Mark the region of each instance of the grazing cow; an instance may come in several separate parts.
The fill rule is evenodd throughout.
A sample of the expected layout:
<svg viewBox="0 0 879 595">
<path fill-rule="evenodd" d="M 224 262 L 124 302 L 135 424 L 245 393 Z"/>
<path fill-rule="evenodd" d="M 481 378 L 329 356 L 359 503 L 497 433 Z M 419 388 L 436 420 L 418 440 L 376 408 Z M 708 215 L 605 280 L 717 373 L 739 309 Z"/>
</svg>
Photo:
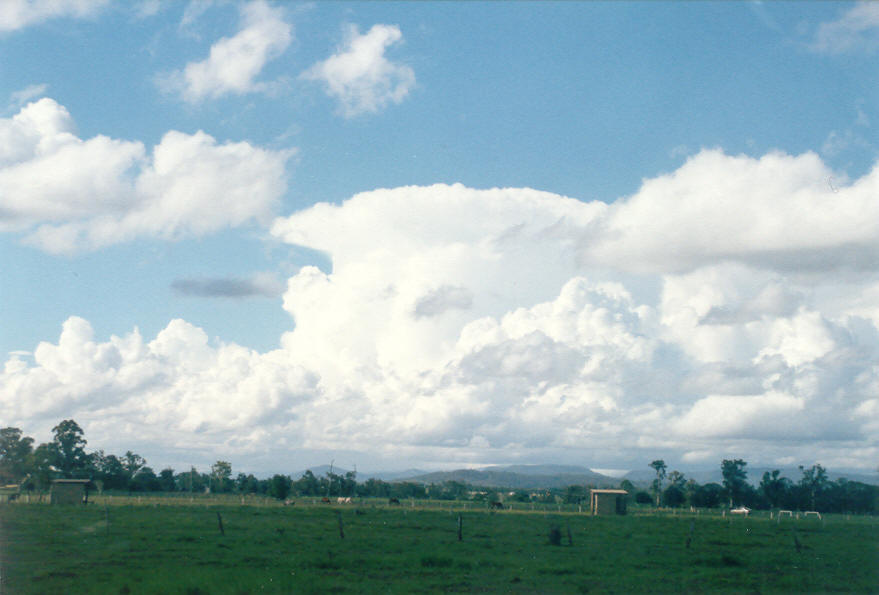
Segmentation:
<svg viewBox="0 0 879 595">
<path fill-rule="evenodd" d="M 401 505 L 400 501 L 399 499 L 395 497 L 391 497 L 390 499 L 389 497 L 389 505 L 397 505 L 397 506 Z"/>
<path fill-rule="evenodd" d="M 733 509 L 730 510 L 730 514 L 737 514 L 747 516 L 749 515 L 750 511 L 747 507 L 741 506 L 740 507 Z"/>
<path fill-rule="evenodd" d="M 352 503 L 352 499 L 349 497 L 338 497 L 337 499 L 337 503 L 340 504 L 348 504 Z"/>
<path fill-rule="evenodd" d="M 293 506 L 295 505 L 295 501 L 288 499 L 283 502 L 284 507 L 285 506 Z"/>
<path fill-rule="evenodd" d="M 502 502 L 498 501 L 492 501 L 490 504 L 490 509 L 497 510 L 503 510 L 504 506 Z"/>
<path fill-rule="evenodd" d="M 322 497 L 321 500 L 322 503 L 326 504 L 330 504 L 331 502 L 329 498 L 327 497 Z"/>
</svg>

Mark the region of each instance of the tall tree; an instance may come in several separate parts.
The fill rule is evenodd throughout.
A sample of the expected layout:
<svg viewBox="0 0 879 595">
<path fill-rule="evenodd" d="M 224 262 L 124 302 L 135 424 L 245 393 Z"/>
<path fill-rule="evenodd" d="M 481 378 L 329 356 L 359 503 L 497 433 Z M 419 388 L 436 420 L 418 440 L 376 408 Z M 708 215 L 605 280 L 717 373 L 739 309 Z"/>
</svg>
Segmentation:
<svg viewBox="0 0 879 595">
<path fill-rule="evenodd" d="M 159 486 L 161 491 L 168 492 L 176 491 L 176 485 L 174 479 L 174 470 L 171 468 L 165 468 L 160 471 L 158 478 Z"/>
<path fill-rule="evenodd" d="M 55 463 L 57 459 L 57 454 L 51 443 L 42 443 L 34 449 L 31 459 L 31 472 L 37 488 L 43 490 L 49 487 L 52 478 L 57 472 L 55 469 Z"/>
<path fill-rule="evenodd" d="M 64 420 L 52 429 L 54 437 L 50 446 L 54 452 L 55 456 L 54 466 L 58 468 L 65 477 L 70 477 L 76 474 L 84 472 L 88 466 L 89 458 L 85 451 L 86 442 L 83 431 L 77 423 L 72 420 Z"/>
<path fill-rule="evenodd" d="M 809 499 L 810 510 L 816 510 L 816 497 L 826 488 L 829 481 L 826 471 L 820 464 L 816 464 L 807 470 L 802 465 L 798 467 L 803 474 L 799 484 Z"/>
<path fill-rule="evenodd" d="M 109 455 L 97 457 L 93 453 L 93 459 L 100 478 L 103 482 L 103 488 L 108 490 L 115 489 L 127 489 L 131 474 L 127 471 L 123 462 L 120 458 L 115 455 Z"/>
<path fill-rule="evenodd" d="M 33 439 L 29 437 L 23 437 L 20 428 L 8 427 L 0 429 L 0 484 L 19 482 L 26 476 L 30 458 L 33 450 Z"/>
<path fill-rule="evenodd" d="M 217 461 L 211 468 L 211 492 L 226 492 L 231 490 L 232 484 L 231 478 L 232 472 L 231 462 L 223 461 Z"/>
<path fill-rule="evenodd" d="M 130 478 L 133 478 L 142 468 L 146 466 L 147 462 L 143 457 L 129 450 L 128 450 L 122 458 L 121 461 L 123 467 Z"/>
<path fill-rule="evenodd" d="M 666 506 L 675 508 L 684 504 L 687 498 L 686 487 L 686 479 L 683 473 L 675 470 L 668 474 L 669 485 L 663 492 L 663 500 Z"/>
<path fill-rule="evenodd" d="M 791 483 L 789 479 L 780 476 L 780 470 L 776 469 L 771 472 L 767 471 L 763 474 L 759 488 L 763 496 L 772 508 L 776 508 L 780 506 L 782 501 L 790 490 Z"/>
<path fill-rule="evenodd" d="M 283 501 L 290 492 L 292 482 L 288 476 L 277 474 L 271 478 L 269 486 L 269 495 Z"/>
<path fill-rule="evenodd" d="M 740 459 L 729 460 L 724 459 L 721 464 L 721 468 L 723 479 L 723 485 L 729 500 L 729 506 L 740 504 L 747 484 L 747 472 L 745 468 L 747 464 L 744 460 Z"/>
<path fill-rule="evenodd" d="M 652 481 L 652 490 L 654 494 L 657 508 L 660 504 L 660 498 L 662 490 L 662 480 L 665 479 L 667 466 L 663 459 L 651 461 L 649 466 L 655 470 L 657 478 Z"/>
</svg>

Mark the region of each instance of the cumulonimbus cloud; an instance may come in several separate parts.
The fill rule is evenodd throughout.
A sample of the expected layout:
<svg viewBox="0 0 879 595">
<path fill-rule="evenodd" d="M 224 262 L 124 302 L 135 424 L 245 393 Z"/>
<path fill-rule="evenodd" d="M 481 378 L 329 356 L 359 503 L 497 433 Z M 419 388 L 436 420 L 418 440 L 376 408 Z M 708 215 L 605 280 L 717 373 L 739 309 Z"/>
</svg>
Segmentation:
<svg viewBox="0 0 879 595">
<path fill-rule="evenodd" d="M 49 97 L 26 105 L 10 119 L 0 119 L 0 231 L 24 233 L 23 241 L 51 253 L 67 254 L 94 249 L 140 237 L 173 239 L 204 234 L 255 221 L 269 222 L 286 188 L 285 164 L 291 152 L 266 150 L 244 142 L 219 143 L 204 132 L 189 134 L 170 130 L 149 153 L 141 142 L 108 138 L 101 135 L 86 140 L 76 136 L 73 120 L 67 110 Z"/>
<path fill-rule="evenodd" d="M 584 202 L 532 189 L 473 189 L 458 185 L 395 188 L 361 193 L 338 205 L 318 204 L 273 222 L 272 233 L 281 240 L 322 251 L 334 262 L 330 272 L 306 266 L 288 280 L 283 305 L 296 323 L 277 350 L 260 354 L 239 346 L 209 341 L 203 330 L 176 320 L 149 342 L 136 333 L 99 342 L 83 319 L 67 320 L 58 342 L 38 345 L 32 363 L 13 355 L 0 378 L 0 423 L 44 423 L 64 410 L 98 435 L 114 420 L 123 425 L 143 413 L 148 427 L 177 444 L 192 435 L 199 444 L 240 452 L 341 449 L 384 452 L 388 460 L 457 463 L 546 459 L 623 467 L 656 457 L 687 462 L 738 456 L 753 462 L 815 461 L 832 466 L 870 467 L 879 453 L 879 427 L 870 413 L 879 410 L 879 274 L 875 208 L 876 172 L 828 187 L 826 165 L 814 155 L 791 156 L 775 153 L 756 158 L 703 150 L 675 172 L 646 181 L 637 193 L 611 204 Z M 815 256 L 848 251 L 854 256 L 840 260 Z"/>
<path fill-rule="evenodd" d="M 401 103 L 415 85 L 415 75 L 413 69 L 406 65 L 392 62 L 385 57 L 386 48 L 401 42 L 403 38 L 399 27 L 393 25 L 375 24 L 366 34 L 360 34 L 356 26 L 350 27 L 344 44 L 329 58 L 314 65 L 302 74 L 303 78 L 322 82 L 328 95 L 338 100 L 341 113 L 346 117 L 378 112 L 390 103 Z"/>
</svg>

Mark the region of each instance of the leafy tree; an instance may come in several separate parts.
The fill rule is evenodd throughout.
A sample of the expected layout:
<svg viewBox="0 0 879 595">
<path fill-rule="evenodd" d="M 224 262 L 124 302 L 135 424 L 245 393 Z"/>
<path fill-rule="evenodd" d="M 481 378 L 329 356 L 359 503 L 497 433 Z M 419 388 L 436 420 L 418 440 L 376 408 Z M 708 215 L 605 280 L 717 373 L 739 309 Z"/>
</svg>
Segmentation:
<svg viewBox="0 0 879 595">
<path fill-rule="evenodd" d="M 321 494 L 321 487 L 320 482 L 311 470 L 307 470 L 300 479 L 295 482 L 295 490 L 299 495 L 310 496 L 316 496 Z"/>
<path fill-rule="evenodd" d="M 234 481 L 234 488 L 236 492 L 241 493 L 247 493 L 247 475 L 242 472 L 239 472 Z"/>
<path fill-rule="evenodd" d="M 280 500 L 286 499 L 290 492 L 292 483 L 289 477 L 284 475 L 276 474 L 271 479 L 269 485 L 269 495 Z"/>
<path fill-rule="evenodd" d="M 165 492 L 172 492 L 176 491 L 176 485 L 174 477 L 174 470 L 171 468 L 165 468 L 160 471 L 158 478 L 159 490 Z"/>
<path fill-rule="evenodd" d="M 348 471 L 341 480 L 340 485 L 340 491 L 342 496 L 351 496 L 355 495 L 356 489 L 356 471 Z"/>
<path fill-rule="evenodd" d="M 780 476 L 780 470 L 776 469 L 771 472 L 767 471 L 763 474 L 759 487 L 760 492 L 766 500 L 770 507 L 775 508 L 779 508 L 785 497 L 790 491 L 791 487 L 791 483 L 789 479 Z"/>
<path fill-rule="evenodd" d="M 636 503 L 642 504 L 646 504 L 654 502 L 649 493 L 643 490 L 639 491 L 635 494 L 635 499 Z"/>
<path fill-rule="evenodd" d="M 563 502 L 567 504 L 579 504 L 582 502 L 589 500 L 589 493 L 586 487 L 581 485 L 570 485 L 565 488 L 565 491 L 563 497 Z"/>
<path fill-rule="evenodd" d="M 390 496 L 391 490 L 391 486 L 389 483 L 379 479 L 374 478 L 370 478 L 361 485 L 359 492 L 362 496 L 377 497 L 386 498 Z"/>
<path fill-rule="evenodd" d="M 669 485 L 662 493 L 662 501 L 667 506 L 675 508 L 679 507 L 686 502 L 686 479 L 683 473 L 676 470 L 668 474 Z"/>
<path fill-rule="evenodd" d="M 31 467 L 32 478 L 37 489 L 44 490 L 49 487 L 52 478 L 55 474 L 53 466 L 56 456 L 49 443 L 42 443 L 35 448 L 31 458 Z"/>
<path fill-rule="evenodd" d="M 99 457 L 93 457 L 95 467 L 98 472 L 98 477 L 103 480 L 104 489 L 127 489 L 131 476 L 124 466 L 123 461 L 113 454 Z"/>
<path fill-rule="evenodd" d="M 399 498 L 404 498 L 425 499 L 428 495 L 426 487 L 422 484 L 413 482 L 400 482 L 398 483 L 391 484 L 392 487 L 391 496 Z"/>
<path fill-rule="evenodd" d="M 431 484 L 427 489 L 425 496 L 428 493 L 433 495 L 433 497 L 442 500 L 461 500 L 466 498 L 471 488 L 466 483 L 453 480 L 448 480 L 439 485 Z"/>
<path fill-rule="evenodd" d="M 652 485 L 652 489 L 655 499 L 655 503 L 657 507 L 660 505 L 660 498 L 662 491 L 662 480 L 665 479 L 667 466 L 663 459 L 653 461 L 648 465 L 656 471 L 656 479 L 653 480 Z"/>
<path fill-rule="evenodd" d="M 12 483 L 21 481 L 27 474 L 33 447 L 33 438 L 22 436 L 22 431 L 18 428 L 9 427 L 0 429 L 0 484 Z"/>
<path fill-rule="evenodd" d="M 145 459 L 141 456 L 128 450 L 121 460 L 122 465 L 129 478 L 133 478 L 147 463 Z"/>
<path fill-rule="evenodd" d="M 57 467 L 66 478 L 84 472 L 88 466 L 89 458 L 85 451 L 86 442 L 82 428 L 73 420 L 64 420 L 53 428 L 54 437 L 50 446 L 54 455 L 53 466 Z"/>
<path fill-rule="evenodd" d="M 684 485 L 684 489 L 686 500 L 691 506 L 695 506 L 694 501 L 693 503 L 694 496 L 700 488 L 699 484 L 693 479 L 688 479 Z"/>
<path fill-rule="evenodd" d="M 129 490 L 139 492 L 158 491 L 160 487 L 159 479 L 155 474 L 152 468 L 144 465 L 131 479 L 129 485 Z"/>
<path fill-rule="evenodd" d="M 631 494 L 636 491 L 636 487 L 631 481 L 627 479 L 623 479 L 620 484 L 619 488 L 625 490 Z"/>
<path fill-rule="evenodd" d="M 531 498 L 529 492 L 522 490 L 516 490 L 511 499 L 516 502 L 530 502 Z"/>
<path fill-rule="evenodd" d="M 745 469 L 747 463 L 741 459 L 736 459 L 732 460 L 724 459 L 721 464 L 721 470 L 723 478 L 723 485 L 728 498 L 730 507 L 741 504 L 747 482 L 747 473 Z"/>
<path fill-rule="evenodd" d="M 682 506 L 686 501 L 686 493 L 680 485 L 672 483 L 663 491 L 662 498 L 665 506 L 676 508 Z"/>
<path fill-rule="evenodd" d="M 254 475 L 250 474 L 239 473 L 236 479 L 236 488 L 239 493 L 257 493 L 260 489 L 260 482 Z"/>
<path fill-rule="evenodd" d="M 667 478 L 670 483 L 682 489 L 686 482 L 686 478 L 684 474 L 676 470 L 674 470 L 668 474 Z"/>
<path fill-rule="evenodd" d="M 232 471 L 231 463 L 224 461 L 217 461 L 211 468 L 211 491 L 219 493 L 231 491 L 232 483 L 231 479 Z"/>
<path fill-rule="evenodd" d="M 816 510 L 816 496 L 819 496 L 827 487 L 829 480 L 825 469 L 819 464 L 817 464 L 806 470 L 802 465 L 798 467 L 803 474 L 799 484 L 807 497 L 809 506 L 809 510 Z"/>
<path fill-rule="evenodd" d="M 719 506 L 725 489 L 720 485 L 716 483 L 709 483 L 698 487 L 693 494 L 691 498 L 691 504 L 696 507 L 705 508 L 714 508 Z"/>
<path fill-rule="evenodd" d="M 180 473 L 175 478 L 177 485 L 179 491 L 192 493 L 203 492 L 206 484 L 203 475 L 199 474 L 193 465 L 189 471 Z"/>
</svg>

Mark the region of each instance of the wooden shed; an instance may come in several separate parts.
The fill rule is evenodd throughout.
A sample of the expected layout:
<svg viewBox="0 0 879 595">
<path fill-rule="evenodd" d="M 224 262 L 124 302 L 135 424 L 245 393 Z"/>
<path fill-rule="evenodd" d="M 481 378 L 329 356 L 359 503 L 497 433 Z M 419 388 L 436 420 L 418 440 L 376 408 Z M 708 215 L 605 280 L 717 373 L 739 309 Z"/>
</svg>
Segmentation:
<svg viewBox="0 0 879 595">
<path fill-rule="evenodd" d="M 52 481 L 50 496 L 50 504 L 82 504 L 87 502 L 87 486 L 91 480 L 85 479 L 57 479 Z"/>
<path fill-rule="evenodd" d="M 626 514 L 626 500 L 628 493 L 626 490 L 616 489 L 591 489 L 591 510 L 593 515 L 606 514 Z"/>
<path fill-rule="evenodd" d="M 13 501 L 17 499 L 20 493 L 20 486 L 17 484 L 11 484 L 9 485 L 0 486 L 0 502 L 8 502 Z"/>
</svg>

